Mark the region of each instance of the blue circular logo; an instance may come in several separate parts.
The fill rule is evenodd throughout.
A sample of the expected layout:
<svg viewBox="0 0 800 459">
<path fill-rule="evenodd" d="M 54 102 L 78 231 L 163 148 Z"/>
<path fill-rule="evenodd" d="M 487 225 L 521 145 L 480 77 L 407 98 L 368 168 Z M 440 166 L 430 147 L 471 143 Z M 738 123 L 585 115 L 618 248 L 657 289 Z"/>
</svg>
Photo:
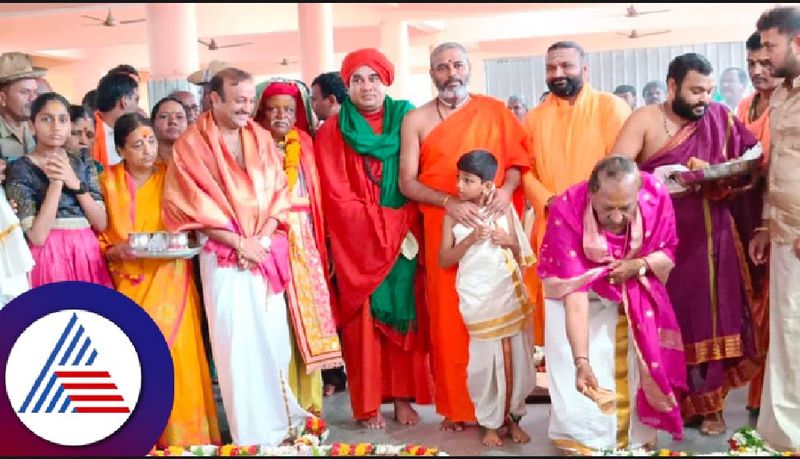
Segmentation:
<svg viewBox="0 0 800 459">
<path fill-rule="evenodd" d="M 160 329 L 142 308 L 126 296 L 104 286 L 82 282 L 59 282 L 41 286 L 22 294 L 0 310 L 0 359 L 4 372 L 0 377 L 0 420 L 4 439 L 0 444 L 0 455 L 85 456 L 145 455 L 151 450 L 164 430 L 172 409 L 174 393 L 173 364 L 168 346 Z"/>
</svg>

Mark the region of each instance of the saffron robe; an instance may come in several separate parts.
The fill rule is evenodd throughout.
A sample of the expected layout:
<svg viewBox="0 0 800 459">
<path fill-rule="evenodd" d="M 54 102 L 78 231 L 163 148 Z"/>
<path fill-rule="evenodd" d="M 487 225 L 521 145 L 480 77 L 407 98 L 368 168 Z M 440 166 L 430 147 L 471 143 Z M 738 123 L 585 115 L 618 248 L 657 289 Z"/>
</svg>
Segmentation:
<svg viewBox="0 0 800 459">
<path fill-rule="evenodd" d="M 516 167 L 523 173 L 530 167 L 525 133 L 512 113 L 498 100 L 485 96 L 470 94 L 472 100 L 434 128 L 423 141 L 420 150 L 419 181 L 428 187 L 457 196 L 457 161 L 463 154 L 475 149 L 483 149 L 491 152 L 498 159 L 498 168 L 494 184 L 502 186 L 507 168 Z M 426 265 L 431 331 L 437 412 L 454 422 L 475 422 L 474 408 L 467 389 L 467 375 L 469 336 L 461 318 L 455 284 L 457 268 L 441 269 L 436 262 L 442 237 L 442 228 L 445 212 L 443 207 L 422 204 L 425 235 L 424 244 Z M 522 211 L 522 195 L 520 188 L 513 203 L 519 215 Z"/>
<path fill-rule="evenodd" d="M 424 286 L 424 273 L 418 268 L 415 278 L 416 328 L 399 343 L 395 333 L 376 324 L 370 312 L 370 296 L 386 277 L 401 254 L 401 244 L 410 230 L 418 242 L 422 240 L 420 219 L 416 204 L 408 202 L 399 209 L 380 206 L 381 162 L 371 157 L 357 154 L 343 139 L 337 114 L 322 125 L 315 139 L 315 154 L 320 175 L 323 208 L 331 244 L 331 252 L 337 279 L 337 326 L 341 327 L 343 355 L 348 374 L 352 409 L 355 418 L 361 420 L 373 417 L 383 402 L 395 398 L 411 399 L 420 404 L 432 404 L 433 385 L 430 371 L 427 316 Z M 375 133 L 381 133 L 384 115 L 382 111 L 364 116 Z"/>
<path fill-rule="evenodd" d="M 571 186 L 588 179 L 596 163 L 609 154 L 624 123 L 631 112 L 629 105 L 613 94 L 595 90 L 585 81 L 583 88 L 573 104 L 552 94 L 527 114 L 523 124 L 530 142 L 531 172 L 522 176 L 525 195 L 532 204 L 535 214 L 535 220 L 531 241 L 535 254 L 539 253 L 546 226 L 545 204 L 550 197 L 562 193 Z M 533 269 L 526 272 L 526 283 L 537 305 L 543 305 L 543 299 L 540 282 Z M 544 341 L 544 307 L 537 307 L 534 314 L 535 330 L 535 344 L 542 345 Z"/>
<path fill-rule="evenodd" d="M 732 214 L 734 200 L 717 200 L 706 194 L 694 193 L 673 198 L 679 242 L 676 252 L 676 265 L 666 286 L 682 331 L 688 369 L 689 394 L 683 402 L 682 411 L 686 418 L 722 411 L 728 390 L 748 383 L 757 370 L 757 364 L 763 360 L 764 350 L 759 349 L 753 335 L 753 305 L 748 291 L 752 290 L 744 246 L 748 246 L 750 235 L 739 235 Z M 739 157 L 758 142 L 751 133 L 721 104 L 711 103 L 700 120 L 688 124 L 678 131 L 662 149 L 640 165 L 641 170 L 651 172 L 661 165 L 686 164 L 692 155 L 713 165 Z"/>
</svg>

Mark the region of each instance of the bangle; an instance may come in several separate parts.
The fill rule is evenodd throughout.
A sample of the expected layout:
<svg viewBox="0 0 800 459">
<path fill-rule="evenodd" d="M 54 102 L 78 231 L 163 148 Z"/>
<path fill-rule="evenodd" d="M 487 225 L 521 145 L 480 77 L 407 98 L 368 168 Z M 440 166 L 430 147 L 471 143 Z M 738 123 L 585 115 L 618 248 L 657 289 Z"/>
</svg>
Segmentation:
<svg viewBox="0 0 800 459">
<path fill-rule="evenodd" d="M 446 205 L 448 202 L 451 196 L 448 194 L 447 194 L 444 199 L 442 203 L 442 207 L 446 207 Z"/>
<path fill-rule="evenodd" d="M 576 363 L 580 360 L 585 360 L 587 364 L 589 364 L 589 360 L 587 357 L 583 356 L 579 356 L 574 358 L 574 362 L 573 362 L 576 367 L 578 366 L 578 363 Z"/>
<path fill-rule="evenodd" d="M 765 226 L 760 227 L 756 228 L 753 230 L 753 234 L 756 234 L 760 232 L 764 232 L 769 230 L 769 228 Z"/>
</svg>

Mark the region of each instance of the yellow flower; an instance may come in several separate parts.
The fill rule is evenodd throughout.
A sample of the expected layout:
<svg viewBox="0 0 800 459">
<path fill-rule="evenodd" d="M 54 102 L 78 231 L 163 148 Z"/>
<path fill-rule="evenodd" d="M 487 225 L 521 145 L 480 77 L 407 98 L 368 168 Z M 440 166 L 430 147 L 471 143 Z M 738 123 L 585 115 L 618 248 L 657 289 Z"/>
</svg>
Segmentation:
<svg viewBox="0 0 800 459">
<path fill-rule="evenodd" d="M 285 139 L 285 153 L 284 166 L 287 177 L 289 190 L 292 191 L 298 179 L 298 168 L 300 165 L 300 156 L 301 150 L 299 134 L 296 129 L 293 129 L 287 133 Z"/>
<path fill-rule="evenodd" d="M 227 444 L 229 445 L 223 445 L 219 450 L 219 455 L 222 456 L 230 456 L 232 451 L 236 450 L 237 447 L 233 445 Z"/>
<path fill-rule="evenodd" d="M 170 455 L 177 456 L 175 455 L 180 456 L 185 451 L 183 447 L 179 446 L 169 446 L 167 449 Z"/>
<path fill-rule="evenodd" d="M 670 456 L 670 451 L 667 449 L 661 449 L 659 452 L 659 456 Z"/>
</svg>

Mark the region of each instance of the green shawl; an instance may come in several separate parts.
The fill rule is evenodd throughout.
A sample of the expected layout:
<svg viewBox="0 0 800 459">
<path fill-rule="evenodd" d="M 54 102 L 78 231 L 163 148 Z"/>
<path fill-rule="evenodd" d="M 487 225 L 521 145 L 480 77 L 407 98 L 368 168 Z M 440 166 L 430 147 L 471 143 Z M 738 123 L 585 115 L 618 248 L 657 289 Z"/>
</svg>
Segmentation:
<svg viewBox="0 0 800 459">
<path fill-rule="evenodd" d="M 338 116 L 340 131 L 345 141 L 357 154 L 371 156 L 381 161 L 382 165 L 381 192 L 380 205 L 396 209 L 401 207 L 408 201 L 399 191 L 399 165 L 400 129 L 403 118 L 414 106 L 406 100 L 394 100 L 386 95 L 384 103 L 384 116 L 381 134 L 376 135 L 369 124 L 347 96 L 343 102 Z M 374 319 L 405 335 L 416 319 L 414 279 L 417 266 L 417 259 L 408 260 L 401 254 L 392 269 L 370 297 L 371 313 Z"/>
</svg>

